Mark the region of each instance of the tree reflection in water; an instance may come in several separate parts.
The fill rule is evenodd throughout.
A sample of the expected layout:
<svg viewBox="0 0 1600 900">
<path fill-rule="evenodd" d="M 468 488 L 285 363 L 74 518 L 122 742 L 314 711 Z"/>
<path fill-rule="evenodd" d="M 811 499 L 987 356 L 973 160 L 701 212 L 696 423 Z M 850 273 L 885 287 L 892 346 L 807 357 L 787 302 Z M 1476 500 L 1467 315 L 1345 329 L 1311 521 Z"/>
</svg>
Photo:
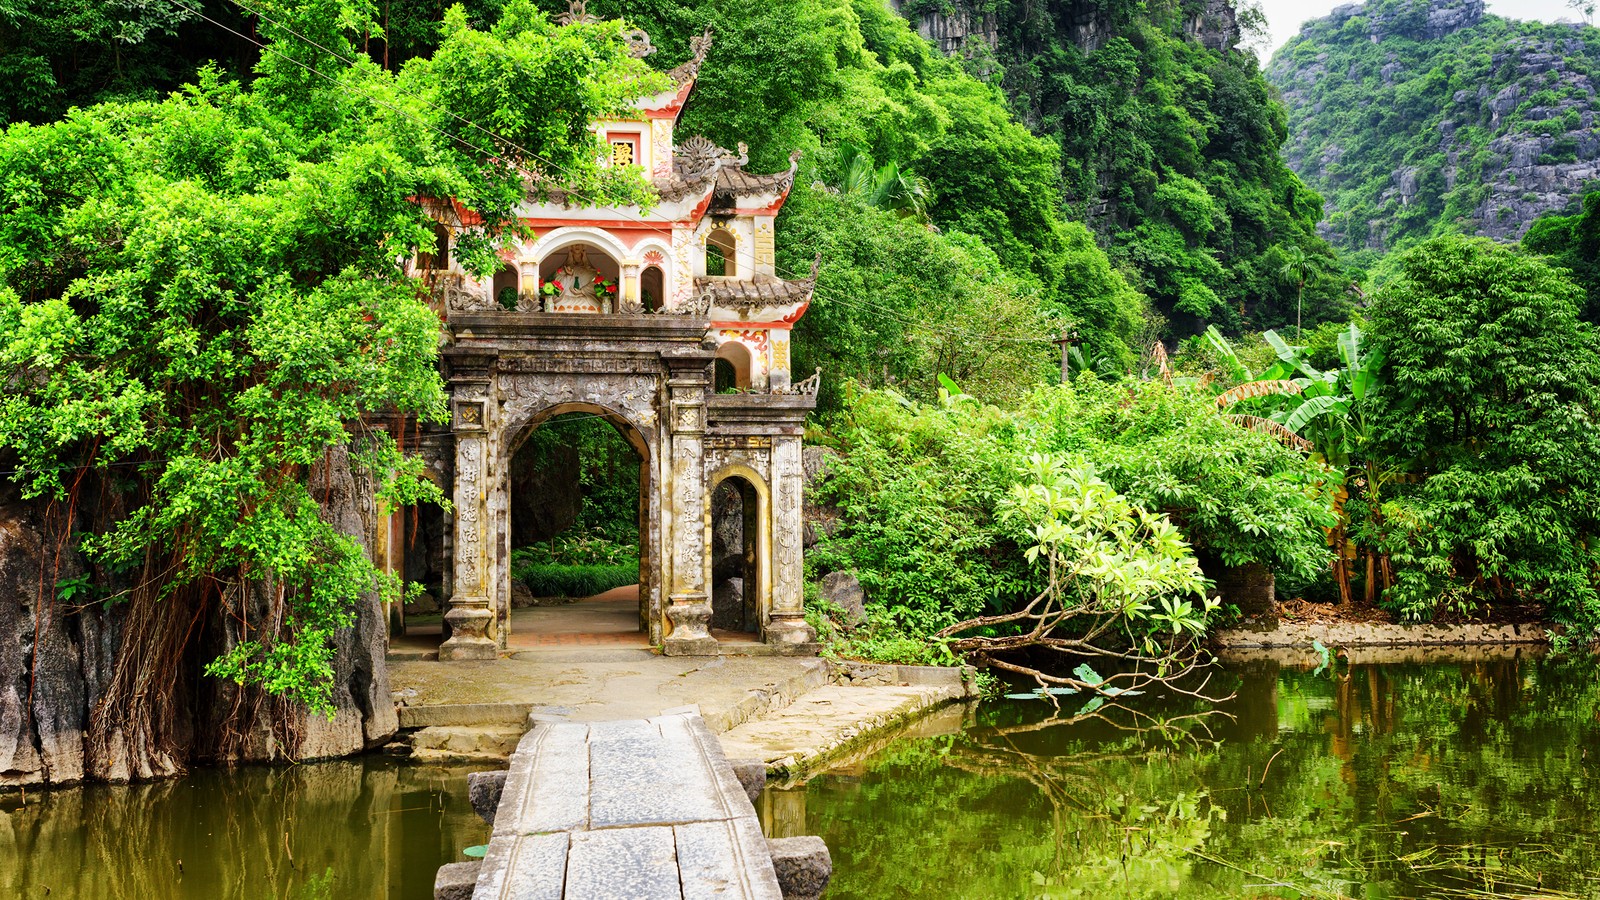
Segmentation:
<svg viewBox="0 0 1600 900">
<path fill-rule="evenodd" d="M 377 898 L 430 898 L 437 866 L 462 859 L 461 849 L 485 841 L 489 829 L 471 810 L 466 788 L 466 773 L 485 767 L 435 767 L 368 760 L 318 763 L 286 768 L 253 767 L 199 771 L 180 779 L 130 786 L 99 785 L 41 793 L 0 795 L 0 896 L 145 900 L 176 898 Z"/>
<path fill-rule="evenodd" d="M 819 777 L 803 788 L 805 830 L 826 837 L 836 864 L 833 898 L 998 897 L 1593 897 L 1600 884 L 1600 796 L 1587 747 L 1600 748 L 1600 689 L 1593 660 L 1561 662 L 1515 658 L 1444 665 L 1357 665 L 1318 675 L 1265 662 L 1235 667 L 1236 697 L 1213 712 L 1155 698 L 1136 712 L 1107 707 L 1088 717 L 1063 715 L 1036 701 L 1009 702 L 986 708 L 963 733 L 894 742 L 851 771 Z"/>
</svg>

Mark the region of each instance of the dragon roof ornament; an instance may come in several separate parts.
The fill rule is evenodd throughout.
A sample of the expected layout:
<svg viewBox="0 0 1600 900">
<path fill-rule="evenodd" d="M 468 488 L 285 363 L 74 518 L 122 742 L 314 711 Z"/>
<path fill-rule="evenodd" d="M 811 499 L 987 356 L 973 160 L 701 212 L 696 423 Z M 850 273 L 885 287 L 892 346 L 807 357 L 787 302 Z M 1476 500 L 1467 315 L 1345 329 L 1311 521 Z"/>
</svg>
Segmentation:
<svg viewBox="0 0 1600 900">
<path fill-rule="evenodd" d="M 556 17 L 557 24 L 561 26 L 569 26 L 575 24 L 590 24 L 599 23 L 601 19 L 586 12 L 586 0 L 569 0 L 569 11 Z"/>
<path fill-rule="evenodd" d="M 624 29 L 620 37 L 627 46 L 629 55 L 634 58 L 642 58 L 656 52 L 648 33 L 640 29 Z M 603 21 L 598 17 L 586 12 L 586 0 L 569 0 L 569 11 L 556 16 L 557 24 L 564 27 L 576 24 L 594 24 Z"/>
<path fill-rule="evenodd" d="M 668 72 L 669 77 L 677 84 L 681 85 L 695 78 L 708 53 L 713 41 L 712 37 L 713 33 L 712 29 L 709 25 L 702 34 L 690 39 L 691 58 Z"/>
</svg>

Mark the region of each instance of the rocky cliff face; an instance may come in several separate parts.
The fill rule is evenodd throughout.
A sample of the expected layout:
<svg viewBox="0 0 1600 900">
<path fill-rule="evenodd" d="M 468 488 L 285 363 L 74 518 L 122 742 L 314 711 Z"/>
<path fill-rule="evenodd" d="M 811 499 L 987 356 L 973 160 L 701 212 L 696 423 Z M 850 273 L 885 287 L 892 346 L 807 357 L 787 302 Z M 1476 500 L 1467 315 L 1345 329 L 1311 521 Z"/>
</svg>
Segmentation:
<svg viewBox="0 0 1600 900">
<path fill-rule="evenodd" d="M 898 0 L 889 0 L 894 9 L 914 22 L 919 33 L 948 55 L 972 56 L 1000 51 L 1007 36 L 1019 29 L 1005 27 L 1009 24 L 1024 24 L 1034 16 L 1043 16 L 1055 32 L 1084 53 L 1094 53 L 1119 32 L 1112 5 L 1091 0 L 1050 1 L 1039 8 L 1030 4 L 1020 10 L 1017 5 L 984 4 L 969 0 L 939 5 Z M 1233 0 L 1192 0 L 1183 4 L 1183 30 L 1191 39 L 1211 49 L 1224 50 L 1237 46 L 1240 36 Z M 1025 42 L 1028 29 L 1023 27 L 1015 37 Z M 1034 31 L 1042 31 L 1037 22 Z"/>
<path fill-rule="evenodd" d="M 1267 72 L 1289 108 L 1291 133 L 1285 152 L 1290 166 L 1325 197 L 1327 214 L 1323 236 L 1347 249 L 1385 250 L 1444 228 L 1515 241 L 1539 215 L 1567 210 L 1584 191 L 1600 186 L 1600 127 L 1595 79 L 1600 73 L 1600 30 L 1577 25 L 1512 22 L 1485 14 L 1481 0 L 1377 0 L 1336 8 L 1329 17 L 1312 22 L 1274 58 Z"/>
<path fill-rule="evenodd" d="M 173 690 L 183 693 L 187 720 L 174 730 L 188 737 L 173 770 L 157 771 L 119 754 L 90 757 L 88 734 L 92 714 L 117 664 L 125 606 L 84 601 L 89 569 L 67 536 L 87 524 L 80 509 L 70 521 L 63 504 L 23 500 L 10 480 L 0 479 L 0 789 L 73 783 L 84 780 L 128 781 L 171 773 L 187 761 L 253 762 L 349 755 L 386 742 L 398 728 L 385 665 L 385 620 L 375 594 L 360 603 L 356 624 L 339 635 L 335 659 L 334 714 L 331 719 L 199 675 L 198 666 L 237 638 L 226 621 L 205 623 L 189 669 Z M 347 455 L 339 451 L 316 476 L 315 490 L 328 521 L 370 546 L 373 523 L 371 487 L 351 471 Z"/>
</svg>

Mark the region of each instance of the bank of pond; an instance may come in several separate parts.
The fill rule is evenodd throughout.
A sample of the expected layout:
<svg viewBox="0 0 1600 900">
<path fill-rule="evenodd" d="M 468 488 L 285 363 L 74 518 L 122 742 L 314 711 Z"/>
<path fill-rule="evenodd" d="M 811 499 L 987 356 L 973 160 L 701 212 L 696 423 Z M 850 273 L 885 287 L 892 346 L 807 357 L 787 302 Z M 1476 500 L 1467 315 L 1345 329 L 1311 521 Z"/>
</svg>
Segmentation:
<svg viewBox="0 0 1600 900">
<path fill-rule="evenodd" d="M 1512 652 L 1473 662 L 1288 668 L 1267 660 L 1227 668 L 1234 697 L 1216 706 L 1150 696 L 1128 710 L 1102 706 L 1083 716 L 1086 699 L 1001 700 L 952 711 L 802 784 L 769 787 L 757 804 L 769 837 L 817 833 L 832 850 L 835 875 L 829 898 L 1218 897 L 1594 896 L 1600 888 L 1600 675 L 1593 659 L 1543 659 Z M 166 783 L 0 795 L 0 896 L 70 898 L 430 898 L 434 871 L 487 839 L 488 829 L 470 810 L 465 777 L 478 766 L 437 767 L 372 758 L 289 767 L 206 770 Z"/>
</svg>

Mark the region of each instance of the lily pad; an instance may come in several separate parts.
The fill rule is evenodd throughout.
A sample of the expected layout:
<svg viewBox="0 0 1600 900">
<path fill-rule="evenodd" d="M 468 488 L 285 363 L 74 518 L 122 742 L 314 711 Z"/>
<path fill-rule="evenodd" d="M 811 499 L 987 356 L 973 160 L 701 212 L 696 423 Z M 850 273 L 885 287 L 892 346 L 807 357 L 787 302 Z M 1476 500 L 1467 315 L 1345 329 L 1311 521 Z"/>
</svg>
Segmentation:
<svg viewBox="0 0 1600 900">
<path fill-rule="evenodd" d="M 487 845 L 474 845 L 466 848 L 462 851 L 463 855 L 469 858 L 478 859 L 482 859 L 486 854 L 488 847 Z"/>
</svg>

